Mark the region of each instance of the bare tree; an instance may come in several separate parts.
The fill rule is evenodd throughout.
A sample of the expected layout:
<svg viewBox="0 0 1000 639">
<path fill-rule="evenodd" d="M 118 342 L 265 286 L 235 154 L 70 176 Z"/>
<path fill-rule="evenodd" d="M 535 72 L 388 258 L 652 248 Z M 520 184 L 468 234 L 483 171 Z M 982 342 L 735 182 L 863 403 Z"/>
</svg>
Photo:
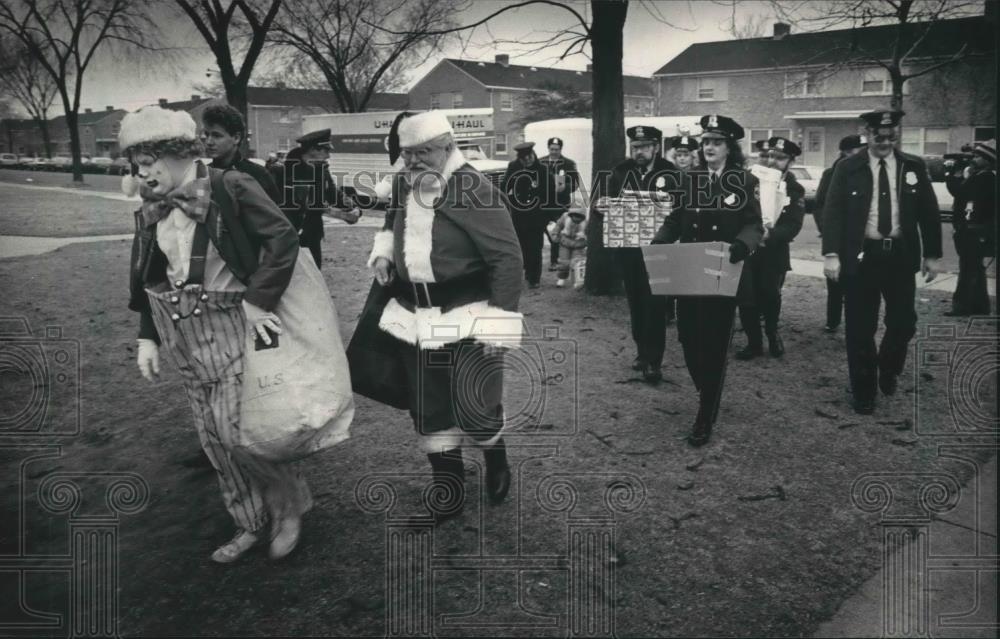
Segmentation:
<svg viewBox="0 0 1000 639">
<path fill-rule="evenodd" d="M 286 0 L 286 6 L 276 21 L 269 39 L 289 52 L 291 64 L 302 70 L 305 60 L 315 66 L 337 98 L 341 112 L 363 112 L 376 92 L 399 89 L 406 85 L 405 69 L 424 59 L 441 44 L 447 31 L 454 26 L 453 17 L 466 4 L 465 0 Z M 393 33 L 400 37 L 386 37 L 386 33 Z"/>
<path fill-rule="evenodd" d="M 52 77 L 42 69 L 40 62 L 23 47 L 0 41 L 0 83 L 0 93 L 18 104 L 31 118 L 39 128 L 46 157 L 52 158 L 52 149 L 48 118 L 50 109 L 59 92 Z"/>
<path fill-rule="evenodd" d="M 41 69 L 53 79 L 62 102 L 70 137 L 74 182 L 83 182 L 78 115 L 85 73 L 99 51 L 111 45 L 148 50 L 153 48 L 157 27 L 148 10 L 148 5 L 138 0 L 0 0 L 0 30 L 14 36 L 38 62 Z"/>
<path fill-rule="evenodd" d="M 823 63 L 813 74 L 816 79 L 832 75 L 845 68 L 880 67 L 886 70 L 891 82 L 891 108 L 902 109 L 905 82 L 947 67 L 978 53 L 969 41 L 956 42 L 951 52 L 941 55 L 941 46 L 929 47 L 939 35 L 941 20 L 980 14 L 983 7 L 981 0 L 863 0 L 790 3 L 772 0 L 771 4 L 778 19 L 807 31 L 826 31 L 834 29 L 856 29 L 881 25 L 894 25 L 887 37 L 876 42 L 868 42 L 857 36 L 841 38 L 811 52 L 801 63 L 807 64 L 812 60 L 829 60 L 832 56 L 836 61 Z M 928 57 L 929 48 L 939 53 Z"/>
<path fill-rule="evenodd" d="M 248 103 L 247 90 L 251 76 L 265 43 L 267 35 L 282 4 L 282 0 L 229 0 L 228 5 L 224 6 L 222 0 L 175 0 L 176 4 L 193 23 L 215 56 L 227 101 L 247 118 Z M 242 52 L 242 60 L 237 71 L 235 57 L 241 53 L 233 50 L 233 44 L 245 38 L 245 48 Z"/>
</svg>

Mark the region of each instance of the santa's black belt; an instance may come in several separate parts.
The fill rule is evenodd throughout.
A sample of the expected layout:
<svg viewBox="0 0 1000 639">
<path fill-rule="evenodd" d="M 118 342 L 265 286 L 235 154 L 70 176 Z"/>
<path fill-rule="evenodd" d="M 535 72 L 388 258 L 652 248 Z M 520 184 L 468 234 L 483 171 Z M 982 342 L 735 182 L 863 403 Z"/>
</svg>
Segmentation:
<svg viewBox="0 0 1000 639">
<path fill-rule="evenodd" d="M 440 307 L 445 310 L 476 301 L 480 301 L 488 298 L 489 280 L 487 274 L 477 274 L 443 282 L 425 283 L 416 283 L 397 279 L 393 285 L 393 296 L 409 310 L 413 308 L 423 308 Z"/>
</svg>

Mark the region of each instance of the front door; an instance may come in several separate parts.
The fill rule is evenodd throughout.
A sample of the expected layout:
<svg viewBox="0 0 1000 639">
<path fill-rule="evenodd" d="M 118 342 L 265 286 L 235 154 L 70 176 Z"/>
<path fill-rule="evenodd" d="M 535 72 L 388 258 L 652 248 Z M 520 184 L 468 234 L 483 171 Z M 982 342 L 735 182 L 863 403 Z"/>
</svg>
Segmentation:
<svg viewBox="0 0 1000 639">
<path fill-rule="evenodd" d="M 822 127 L 808 127 L 804 129 L 803 146 L 803 156 L 800 161 L 800 164 L 820 166 L 826 166 L 824 145 L 825 137 L 825 129 Z"/>
</svg>

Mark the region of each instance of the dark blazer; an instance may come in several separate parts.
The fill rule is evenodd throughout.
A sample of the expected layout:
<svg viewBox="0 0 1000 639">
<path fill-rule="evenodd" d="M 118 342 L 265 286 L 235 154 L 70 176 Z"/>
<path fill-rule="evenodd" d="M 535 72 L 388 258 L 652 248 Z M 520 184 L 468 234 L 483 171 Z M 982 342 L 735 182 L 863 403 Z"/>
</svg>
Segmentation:
<svg viewBox="0 0 1000 639">
<path fill-rule="evenodd" d="M 232 162 L 227 165 L 216 160 L 213 160 L 210 166 L 219 170 L 233 169 L 247 174 L 254 178 L 262 188 L 271 200 L 280 206 L 281 202 L 281 193 L 270 171 L 263 166 L 244 158 L 237 152 L 234 157 Z"/>
<path fill-rule="evenodd" d="M 212 200 L 205 223 L 211 241 L 235 277 L 248 287 L 243 295 L 245 300 L 268 311 L 275 308 L 291 279 L 299 248 L 295 230 L 280 210 L 251 176 L 237 171 L 223 172 L 217 169 L 208 169 L 212 182 Z M 140 210 L 135 212 L 136 229 L 132 247 L 129 309 L 140 313 L 140 338 L 151 339 L 159 343 L 159 338 L 152 320 L 148 297 L 144 289 L 167 281 L 167 259 L 156 243 L 156 223 L 144 227 Z M 239 228 L 235 229 L 225 222 L 227 218 L 239 221 Z M 230 203 L 233 210 L 227 214 L 220 209 Z M 226 194 L 219 194 L 218 188 L 225 188 Z"/>
<path fill-rule="evenodd" d="M 828 193 L 824 202 L 822 250 L 824 255 L 835 253 L 840 257 L 841 267 L 846 274 L 856 273 L 859 263 L 857 256 L 862 252 L 873 190 L 873 185 L 868 152 L 863 152 L 839 162 L 833 172 Z M 941 224 L 937 201 L 923 161 L 918 157 L 894 150 L 897 166 L 896 185 L 903 244 L 913 271 L 919 271 L 921 254 L 926 258 L 939 258 L 942 254 Z M 914 180 L 915 184 L 908 184 L 907 179 Z"/>
<path fill-rule="evenodd" d="M 710 182 L 709 171 L 702 169 L 683 172 L 682 190 L 675 199 L 675 205 L 652 241 L 655 244 L 723 241 L 729 243 L 739 240 L 752 252 L 757 248 L 763 235 L 762 219 L 759 200 L 759 182 L 750 172 L 735 166 L 727 166 L 713 187 Z"/>
<path fill-rule="evenodd" d="M 547 156 L 540 159 L 540 161 L 550 172 L 552 176 L 558 176 L 560 170 L 564 171 L 566 179 L 566 190 L 560 193 L 560 202 L 565 206 L 569 206 L 572 194 L 579 187 L 581 180 L 575 161 L 564 156 L 557 160 L 551 160 Z"/>
<path fill-rule="evenodd" d="M 608 177 L 600 176 L 595 185 L 595 199 L 600 196 L 617 197 L 625 190 L 658 191 L 667 192 L 676 190 L 681 182 L 680 171 L 673 163 L 661 157 L 657 156 L 649 170 L 643 175 L 640 171 L 638 164 L 630 157 L 616 165 Z"/>
<path fill-rule="evenodd" d="M 300 149 L 294 149 L 287 155 L 283 165 L 276 165 L 272 172 L 282 197 L 280 205 L 282 210 L 299 233 L 302 246 L 308 246 L 324 237 L 323 215 L 329 206 L 342 209 L 346 207 L 346 195 L 330 174 L 327 162 L 307 162 L 302 159 Z"/>
<path fill-rule="evenodd" d="M 784 177 L 786 185 L 786 191 L 790 201 L 788 205 L 784 207 L 769 234 L 765 245 L 760 247 L 758 251 L 760 258 L 772 267 L 785 271 L 791 270 L 790 255 L 790 244 L 801 230 L 803 222 L 805 202 L 805 190 L 790 172 L 785 172 Z"/>
<path fill-rule="evenodd" d="M 980 246 L 983 255 L 993 255 L 995 251 L 996 197 L 996 173 L 992 170 L 983 170 L 971 175 L 962 184 L 953 203 L 953 226 L 957 232 L 970 232 L 970 239 L 974 239 Z"/>
<path fill-rule="evenodd" d="M 830 167 L 824 170 L 821 176 L 814 199 L 812 214 L 821 237 L 822 233 L 823 211 L 834 169 L 844 156 L 839 156 Z"/>
</svg>

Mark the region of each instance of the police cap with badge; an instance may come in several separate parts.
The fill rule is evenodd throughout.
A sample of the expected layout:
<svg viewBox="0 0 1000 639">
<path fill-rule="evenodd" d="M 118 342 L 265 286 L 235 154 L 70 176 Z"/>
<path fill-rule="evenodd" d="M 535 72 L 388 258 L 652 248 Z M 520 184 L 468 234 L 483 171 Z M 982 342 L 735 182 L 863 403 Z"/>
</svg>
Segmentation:
<svg viewBox="0 0 1000 639">
<path fill-rule="evenodd" d="M 296 142 L 305 150 L 313 148 L 321 148 L 332 149 L 332 144 L 330 139 L 332 131 L 328 128 L 308 133 L 296 139 Z"/>
<path fill-rule="evenodd" d="M 699 144 L 698 140 L 691 136 L 686 135 L 671 137 L 671 148 L 675 149 L 686 149 L 693 152 L 699 148 Z"/>
<path fill-rule="evenodd" d="M 699 122 L 702 129 L 702 140 L 709 138 L 718 138 L 730 140 L 739 140 L 743 138 L 745 133 L 743 128 L 733 119 L 722 115 L 712 114 L 703 116 Z"/>
<path fill-rule="evenodd" d="M 560 149 L 565 145 L 562 139 L 558 137 L 552 137 L 548 139 L 546 146 L 550 147 L 554 145 L 558 146 Z"/>
<path fill-rule="evenodd" d="M 768 151 L 777 151 L 793 158 L 801 155 L 801 148 L 794 142 L 786 138 L 778 136 L 768 138 L 766 147 Z"/>
<path fill-rule="evenodd" d="M 630 127 L 626 130 L 626 134 L 633 146 L 648 144 L 658 144 L 662 138 L 662 133 L 657 127 L 642 125 Z"/>
<path fill-rule="evenodd" d="M 535 144 L 534 142 L 523 142 L 518 144 L 513 147 L 518 157 L 523 157 L 527 156 L 532 153 L 534 148 Z"/>
<path fill-rule="evenodd" d="M 899 110 L 877 110 L 861 114 L 859 118 L 865 122 L 867 127 L 873 131 L 877 131 L 881 129 L 893 129 L 898 125 L 905 113 Z"/>
<path fill-rule="evenodd" d="M 846 136 L 840 140 L 838 147 L 839 151 L 849 151 L 857 148 L 861 148 L 867 146 L 867 140 L 865 136 L 855 134 Z"/>
</svg>

